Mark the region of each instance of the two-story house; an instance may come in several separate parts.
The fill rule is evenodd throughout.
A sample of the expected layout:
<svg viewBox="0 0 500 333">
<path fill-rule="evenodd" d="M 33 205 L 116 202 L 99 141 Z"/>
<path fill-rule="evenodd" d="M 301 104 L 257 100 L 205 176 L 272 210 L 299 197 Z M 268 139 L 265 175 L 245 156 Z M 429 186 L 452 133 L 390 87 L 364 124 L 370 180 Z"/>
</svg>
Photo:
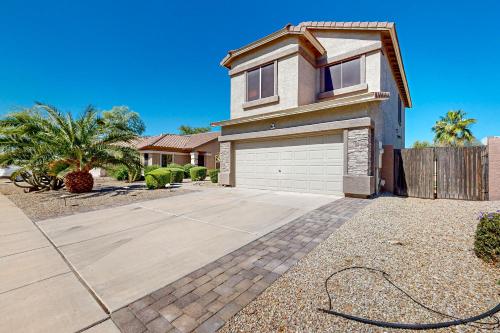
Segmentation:
<svg viewBox="0 0 500 333">
<path fill-rule="evenodd" d="M 228 53 L 220 64 L 228 68 L 231 84 L 230 119 L 211 124 L 221 127 L 220 146 L 220 184 L 240 187 L 302 192 L 367 196 L 376 192 L 381 184 L 380 170 L 384 146 L 404 148 L 405 132 L 405 108 L 412 105 L 394 24 L 385 22 L 303 22 L 296 26 L 290 25 L 261 39 Z"/>
</svg>

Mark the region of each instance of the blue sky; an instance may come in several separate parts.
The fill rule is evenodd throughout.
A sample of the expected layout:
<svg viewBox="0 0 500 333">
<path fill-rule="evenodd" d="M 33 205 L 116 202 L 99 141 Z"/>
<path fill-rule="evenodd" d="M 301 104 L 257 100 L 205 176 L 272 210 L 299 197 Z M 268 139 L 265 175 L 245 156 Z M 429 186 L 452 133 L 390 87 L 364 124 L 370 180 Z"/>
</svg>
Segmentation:
<svg viewBox="0 0 500 333">
<path fill-rule="evenodd" d="M 491 135 L 500 135 L 500 99 L 499 78 L 500 31 L 498 24 L 500 5 L 494 1 L 451 2 L 439 1 L 317 1 L 313 3 L 301 1 L 108 1 L 25 1 L 3 0 L 0 5 L 0 115 L 18 106 L 29 106 L 35 101 L 46 102 L 76 113 L 90 103 L 104 110 L 116 105 L 127 105 L 141 114 L 147 125 L 147 134 L 176 132 L 179 125 L 206 126 L 212 121 L 229 118 L 229 81 L 226 70 L 218 65 L 229 49 L 236 48 L 279 29 L 288 23 L 296 24 L 302 21 L 395 21 L 414 105 L 407 113 L 406 146 L 411 145 L 415 139 L 432 139 L 431 127 L 437 118 L 448 110 L 461 108 L 479 121 L 472 129 L 478 138 Z"/>
</svg>

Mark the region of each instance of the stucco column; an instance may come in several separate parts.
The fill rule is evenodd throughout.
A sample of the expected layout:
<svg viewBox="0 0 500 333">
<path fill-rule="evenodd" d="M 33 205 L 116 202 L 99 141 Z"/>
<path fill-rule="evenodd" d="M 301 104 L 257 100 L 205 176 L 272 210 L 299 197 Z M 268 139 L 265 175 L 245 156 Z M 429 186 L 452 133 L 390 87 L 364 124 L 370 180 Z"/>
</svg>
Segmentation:
<svg viewBox="0 0 500 333">
<path fill-rule="evenodd" d="M 489 174 L 488 176 L 489 188 L 488 192 L 489 196 L 489 200 L 500 200 L 500 138 L 489 137 L 488 140 L 488 170 Z"/>
<path fill-rule="evenodd" d="M 232 167 L 232 161 L 233 157 L 232 148 L 232 141 L 228 141 L 224 142 L 220 142 L 220 171 L 218 179 L 218 184 L 232 186 L 234 185 Z"/>
<path fill-rule="evenodd" d="M 197 167 L 198 163 L 198 152 L 191 152 L 190 154 L 191 158 L 191 162 L 189 162 L 193 165 L 196 165 Z"/>
<path fill-rule="evenodd" d="M 347 169 L 343 177 L 344 193 L 347 195 L 362 196 L 369 196 L 375 192 L 375 178 L 373 174 L 374 152 L 373 135 L 371 127 L 361 127 L 359 128 L 352 128 L 348 129 L 347 140 L 344 144 L 347 145 L 346 154 L 347 164 L 346 162 Z"/>
</svg>

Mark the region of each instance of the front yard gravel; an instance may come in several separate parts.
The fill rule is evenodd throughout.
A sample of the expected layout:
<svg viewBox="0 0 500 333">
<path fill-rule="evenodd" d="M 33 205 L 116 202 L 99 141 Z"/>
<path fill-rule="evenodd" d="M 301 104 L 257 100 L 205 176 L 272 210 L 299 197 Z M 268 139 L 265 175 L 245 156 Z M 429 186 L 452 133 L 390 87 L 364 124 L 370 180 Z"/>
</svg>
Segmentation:
<svg viewBox="0 0 500 333">
<path fill-rule="evenodd" d="M 345 267 L 361 265 L 385 270 L 397 285 L 423 303 L 439 311 L 459 317 L 467 317 L 476 315 L 495 306 L 500 300 L 500 270 L 483 262 L 474 255 L 473 248 L 474 236 L 479 212 L 500 210 L 500 202 L 480 202 L 387 197 L 380 197 L 339 229 L 280 278 L 263 293 L 222 327 L 221 332 L 379 332 L 396 331 L 362 324 L 319 312 L 317 308 L 328 308 L 328 302 L 324 286 L 325 279 L 332 273 Z M 388 284 L 379 274 L 362 271 L 348 271 L 340 274 L 330 282 L 329 289 L 333 299 L 333 309 L 378 320 L 420 323 L 447 321 L 448 318 L 433 314 L 417 306 Z M 440 332 L 475 332 L 479 329 L 469 326 L 456 326 Z"/>
<path fill-rule="evenodd" d="M 63 189 L 56 191 L 44 191 L 28 193 L 24 193 L 23 189 L 15 186 L 10 180 L 4 179 L 0 179 L 0 193 L 2 193 L 21 209 L 33 221 L 38 221 L 50 218 L 117 206 L 129 204 L 142 201 L 150 200 L 188 193 L 197 190 L 190 186 L 178 185 L 171 189 L 166 189 L 148 190 L 143 181 L 139 181 L 131 183 L 127 183 L 123 181 L 117 181 L 111 178 L 104 177 L 94 179 L 94 187 L 92 192 L 79 194 L 72 194 Z"/>
</svg>

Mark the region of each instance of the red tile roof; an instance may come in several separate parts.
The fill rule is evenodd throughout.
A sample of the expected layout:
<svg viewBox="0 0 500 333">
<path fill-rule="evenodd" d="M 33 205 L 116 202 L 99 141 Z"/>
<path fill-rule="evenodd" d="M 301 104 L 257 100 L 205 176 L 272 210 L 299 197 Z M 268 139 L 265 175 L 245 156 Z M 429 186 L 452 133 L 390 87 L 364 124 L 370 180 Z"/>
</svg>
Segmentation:
<svg viewBox="0 0 500 333">
<path fill-rule="evenodd" d="M 146 148 L 146 147 L 150 148 L 154 147 L 169 148 L 186 150 L 190 150 L 216 139 L 220 136 L 220 132 L 207 132 L 203 133 L 188 135 L 164 134 L 153 136 L 149 136 L 140 138 L 131 144 L 140 150 Z"/>
</svg>

